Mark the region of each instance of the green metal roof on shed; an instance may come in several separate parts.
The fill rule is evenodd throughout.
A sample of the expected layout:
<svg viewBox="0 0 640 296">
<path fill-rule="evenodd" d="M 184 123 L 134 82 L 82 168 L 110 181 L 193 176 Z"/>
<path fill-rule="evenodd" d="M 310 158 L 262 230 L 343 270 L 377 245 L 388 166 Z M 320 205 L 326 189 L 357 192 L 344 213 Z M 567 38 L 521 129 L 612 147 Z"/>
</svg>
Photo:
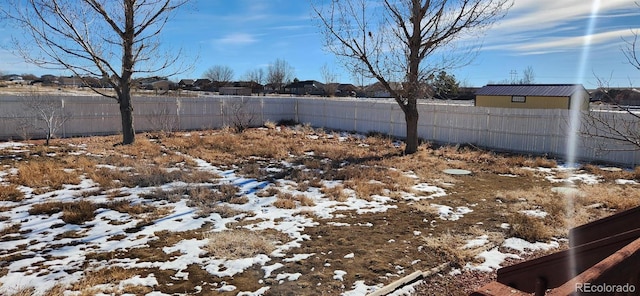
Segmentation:
<svg viewBox="0 0 640 296">
<path fill-rule="evenodd" d="M 476 91 L 476 95 L 491 96 L 537 96 L 560 97 L 568 97 L 574 94 L 577 90 L 586 91 L 586 89 L 580 84 L 489 84 Z"/>
</svg>

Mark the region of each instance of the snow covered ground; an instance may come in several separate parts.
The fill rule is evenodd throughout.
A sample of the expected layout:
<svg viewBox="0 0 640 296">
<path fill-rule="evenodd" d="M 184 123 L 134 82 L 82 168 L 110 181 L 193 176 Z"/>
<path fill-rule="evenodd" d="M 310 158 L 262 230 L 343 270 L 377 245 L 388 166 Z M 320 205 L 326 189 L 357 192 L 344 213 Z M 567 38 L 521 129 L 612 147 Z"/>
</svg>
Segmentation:
<svg viewBox="0 0 640 296">
<path fill-rule="evenodd" d="M 198 266 L 213 278 L 227 279 L 237 277 L 257 265 L 263 273 L 261 279 L 249 290 L 224 280 L 211 280 L 206 287 L 194 287 L 195 291 L 209 290 L 240 295 L 264 295 L 273 284 L 298 281 L 304 273 L 285 270 L 286 263 L 302 263 L 321 254 L 299 252 L 301 244 L 316 239 L 305 232 L 324 223 L 336 229 L 379 226 L 369 223 L 322 222 L 336 218 L 345 217 L 345 212 L 360 215 L 382 213 L 398 208 L 400 203 L 428 202 L 439 220 L 427 219 L 428 223 L 458 223 L 474 212 L 474 205 L 445 205 L 449 192 L 456 190 L 455 183 L 442 186 L 416 177 L 411 191 L 402 192 L 401 199 L 393 198 L 391 192 L 372 195 L 369 199 L 358 198 L 355 191 L 345 187 L 346 200 L 329 199 L 321 188 L 333 188 L 346 185 L 342 180 L 321 180 L 322 185 L 301 190 L 297 183 L 289 179 L 258 180 L 241 175 L 238 169 L 220 168 L 203 159 L 180 152 L 174 152 L 195 164 L 194 169 L 215 174 L 220 178 L 197 184 L 187 184 L 181 181 L 170 182 L 157 186 L 139 187 L 122 187 L 102 191 L 99 184 L 84 173 L 78 185 L 69 184 L 60 189 L 37 194 L 34 188 L 19 186 L 25 197 L 19 201 L 0 201 L 0 255 L 2 271 L 0 275 L 0 294 L 7 295 L 28 287 L 34 287 L 36 295 L 42 294 L 58 285 L 69 285 L 83 280 L 89 270 L 98 270 L 107 266 L 128 269 L 147 269 L 167 272 L 176 280 L 190 280 L 189 266 Z M 211 242 L 208 236 L 178 239 L 161 248 L 167 260 L 141 260 L 131 257 L 102 258 L 99 254 L 111 254 L 148 247 L 163 239 L 159 234 L 170 232 L 183 232 L 207 229 L 211 232 L 222 232 L 232 230 L 229 226 L 241 221 L 244 229 L 255 231 L 273 231 L 284 234 L 288 239 L 276 242 L 273 252 L 257 254 L 250 257 L 233 259 L 208 256 L 208 246 Z M 453 274 L 467 270 L 493 271 L 503 265 L 504 260 L 532 252 L 559 248 L 558 240 L 531 243 L 515 237 L 506 238 L 500 245 L 488 247 L 490 241 L 486 235 L 468 239 L 460 249 L 479 250 L 475 260 L 458 269 L 450 270 Z M 220 202 L 237 211 L 236 215 L 224 216 L 215 212 L 203 215 L 183 197 L 176 200 L 149 199 L 148 195 L 161 191 L 166 192 L 191 186 L 208 186 L 213 188 L 222 184 L 232 184 L 240 190 L 236 195 L 246 197 L 247 201 L 243 203 Z M 45 214 L 29 214 L 35 205 L 54 202 L 72 203 L 84 200 L 100 206 L 114 201 L 114 193 L 118 200 L 166 210 L 164 214 L 149 221 L 142 215 L 134 215 L 103 206 L 96 208 L 92 219 L 80 224 L 65 223 L 62 211 Z M 381 288 L 383 283 L 373 283 L 360 280 L 347 282 L 350 273 L 325 262 L 324 267 L 334 281 L 344 286 L 342 295 L 364 295 Z M 158 274 L 149 273 L 94 287 L 102 291 L 126 291 L 126 287 L 148 287 L 148 295 L 170 295 L 155 288 L 160 284 Z M 290 209 L 275 206 L 276 196 L 259 196 L 259 192 L 271 188 L 277 188 L 279 192 L 296 196 L 302 195 L 313 201 Z M 4 156 L 35 148 L 21 143 L 9 142 L 0 144 Z M 103 157 L 87 150 L 82 144 L 66 147 L 68 155 Z M 0 184 L 8 185 L 11 176 L 18 174 L 14 167 L 5 164 L 0 170 Z M 597 182 L 597 178 L 591 175 L 573 175 L 568 181 Z M 543 219 L 547 213 L 540 209 L 522 210 L 522 213 Z M 395 274 L 386 274 L 391 279 L 404 276 L 406 267 L 398 266 Z M 298 164 L 280 162 L 281 169 L 306 169 Z M 346 261 L 362 256 L 355 250 L 339 257 Z M 548 182 L 567 181 L 557 176 L 553 170 L 548 170 Z M 126 171 L 130 168 L 100 164 L 101 169 Z M 358 137 L 343 133 L 341 141 L 357 141 Z M 390 247 L 400 246 L 401 242 L 389 239 Z M 397 295 L 413 293 L 409 289 L 398 291 Z M 422 231 L 413 231 L 415 237 L 423 236 Z M 414 172 L 404 172 L 409 177 Z M 191 293 L 173 293 L 187 295 Z"/>
</svg>

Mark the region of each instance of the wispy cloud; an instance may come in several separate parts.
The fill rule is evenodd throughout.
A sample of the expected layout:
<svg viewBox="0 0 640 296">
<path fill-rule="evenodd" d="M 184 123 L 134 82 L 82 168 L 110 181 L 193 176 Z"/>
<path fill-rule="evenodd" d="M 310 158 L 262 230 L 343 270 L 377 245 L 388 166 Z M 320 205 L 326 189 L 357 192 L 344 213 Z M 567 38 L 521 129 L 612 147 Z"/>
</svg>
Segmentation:
<svg viewBox="0 0 640 296">
<path fill-rule="evenodd" d="M 614 41 L 616 42 L 621 40 L 625 37 L 629 37 L 633 35 L 633 30 L 629 29 L 611 31 L 589 35 L 561 38 L 549 38 L 546 40 L 539 40 L 535 42 L 513 46 L 513 50 L 524 51 L 532 51 L 555 50 L 579 48 L 587 45 L 608 43 Z M 640 28 L 635 28 L 636 33 Z"/>
<path fill-rule="evenodd" d="M 591 16 L 592 8 L 592 1 L 578 0 L 520 0 L 515 2 L 506 19 L 495 25 L 494 29 L 503 33 L 508 32 L 538 31 L 542 29 L 552 28 L 573 22 L 586 19 Z M 630 9 L 634 7 L 638 9 L 631 1 L 625 0 L 609 0 L 600 2 L 598 13 L 600 16 L 609 14 L 625 8 Z"/>
<path fill-rule="evenodd" d="M 593 2 L 582 0 L 518 0 L 514 4 L 506 18 L 495 25 L 490 31 L 485 41 L 485 50 L 510 50 L 519 55 L 529 55 L 562 52 L 582 47 L 587 39 L 591 45 L 605 44 L 609 42 L 620 42 L 623 37 L 631 36 L 631 29 L 620 25 L 615 19 L 633 16 L 640 12 L 640 8 L 630 1 L 626 0 L 613 0 L 601 1 L 596 14 L 592 14 Z M 584 29 L 592 16 L 600 20 L 597 32 L 591 35 L 586 35 Z"/>
<path fill-rule="evenodd" d="M 258 40 L 255 35 L 250 34 L 246 33 L 233 33 L 225 36 L 220 39 L 216 40 L 215 43 L 222 45 L 232 45 L 230 46 L 239 45 L 246 45 L 254 43 L 258 41 Z"/>
</svg>

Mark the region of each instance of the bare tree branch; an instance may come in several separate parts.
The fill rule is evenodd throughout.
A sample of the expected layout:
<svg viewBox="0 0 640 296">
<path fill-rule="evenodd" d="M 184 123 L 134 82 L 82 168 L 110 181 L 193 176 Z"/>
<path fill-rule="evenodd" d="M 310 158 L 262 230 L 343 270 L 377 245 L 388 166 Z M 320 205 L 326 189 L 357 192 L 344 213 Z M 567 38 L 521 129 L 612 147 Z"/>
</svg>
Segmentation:
<svg viewBox="0 0 640 296">
<path fill-rule="evenodd" d="M 424 95 L 424 88 L 420 86 L 434 73 L 466 64 L 475 54 L 470 51 L 461 52 L 459 59 L 452 56 L 454 44 L 467 34 L 478 33 L 491 25 L 503 16 L 512 4 L 512 0 L 385 0 L 381 2 L 362 0 L 317 0 L 313 5 L 314 16 L 325 38 L 325 48 L 343 60 L 344 64 L 355 73 L 367 73 L 369 77 L 378 81 L 394 98 L 404 112 L 407 123 L 407 143 L 404 153 L 415 153 L 418 145 L 417 130 L 418 114 L 417 99 Z M 437 53 L 443 53 L 447 56 L 438 60 Z M 402 88 L 394 87 L 401 82 Z"/>
<path fill-rule="evenodd" d="M 267 71 L 266 82 L 273 85 L 278 90 L 276 91 L 281 92 L 285 84 L 290 82 L 293 78 L 294 69 L 284 60 L 280 59 L 276 59 L 274 62 L 269 65 Z"/>
<path fill-rule="evenodd" d="M 115 99 L 120 106 L 122 120 L 123 144 L 132 144 L 135 139 L 135 130 L 133 124 L 131 93 L 133 86 L 133 76 L 139 74 L 160 73 L 170 77 L 185 70 L 178 62 L 179 55 L 164 53 L 160 50 L 160 34 L 174 11 L 186 4 L 190 0 L 123 0 L 119 1 L 103 0 L 8 0 L 0 8 L 0 16 L 7 19 L 24 33 L 20 38 L 14 37 L 15 51 L 27 61 L 44 68 L 69 70 L 98 94 Z M 108 82 L 114 92 L 108 92 L 89 83 L 90 76 L 96 76 Z"/>
</svg>

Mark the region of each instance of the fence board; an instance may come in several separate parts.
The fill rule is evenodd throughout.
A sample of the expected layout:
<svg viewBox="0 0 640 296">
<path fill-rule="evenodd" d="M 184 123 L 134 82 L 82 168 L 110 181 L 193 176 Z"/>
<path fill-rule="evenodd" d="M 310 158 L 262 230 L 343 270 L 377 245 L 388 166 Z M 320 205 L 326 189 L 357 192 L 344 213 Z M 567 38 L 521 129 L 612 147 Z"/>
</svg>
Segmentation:
<svg viewBox="0 0 640 296">
<path fill-rule="evenodd" d="M 244 112 L 252 114 L 252 125 L 260 125 L 267 121 L 294 120 L 314 126 L 365 133 L 374 131 L 401 137 L 406 136 L 404 115 L 399 106 L 391 100 L 340 99 L 316 98 L 215 96 L 211 97 L 183 98 L 159 97 L 134 97 L 135 127 L 137 131 L 148 131 L 161 129 L 168 125 L 175 129 L 188 130 L 215 128 L 233 124 L 232 107 L 242 102 Z M 422 139 L 443 143 L 468 143 L 492 149 L 561 156 L 566 155 L 569 115 L 568 110 L 558 110 L 490 108 L 470 106 L 420 103 L 418 107 L 420 115 L 418 133 Z M 118 106 L 113 99 L 95 96 L 74 96 L 70 97 L 56 97 L 64 107 L 64 112 L 73 114 L 58 135 L 65 136 L 116 134 L 120 132 L 120 116 Z M 629 145 L 579 135 L 577 156 L 582 159 L 618 163 L 633 167 L 640 162 L 640 154 Z M 0 140 L 20 138 L 16 123 L 20 117 L 27 116 L 20 95 L 0 95 Z M 606 113 L 612 122 L 626 114 Z M 610 149 L 629 150 L 604 153 L 601 148 L 605 146 Z M 41 133 L 33 132 L 33 137 L 43 137 Z"/>
</svg>

